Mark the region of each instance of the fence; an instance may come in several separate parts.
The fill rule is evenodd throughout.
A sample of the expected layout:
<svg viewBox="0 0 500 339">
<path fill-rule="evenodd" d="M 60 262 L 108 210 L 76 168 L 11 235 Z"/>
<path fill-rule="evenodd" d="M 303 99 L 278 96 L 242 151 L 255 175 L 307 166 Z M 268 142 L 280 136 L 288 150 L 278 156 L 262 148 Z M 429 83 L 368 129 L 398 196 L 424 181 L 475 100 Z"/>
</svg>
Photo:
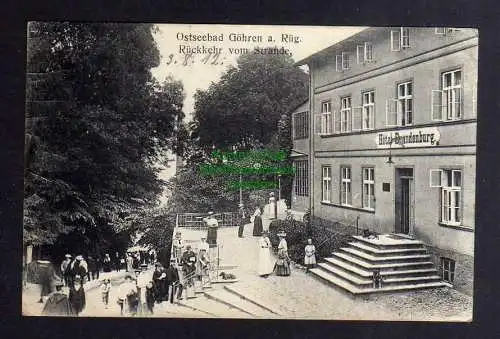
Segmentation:
<svg viewBox="0 0 500 339">
<path fill-rule="evenodd" d="M 207 227 L 202 218 L 208 217 L 206 213 L 178 213 L 176 217 L 176 227 L 186 227 L 198 229 L 203 229 Z M 218 222 L 219 227 L 225 227 L 238 226 L 239 216 L 239 212 L 221 212 L 219 213 L 214 213 L 213 216 Z"/>
</svg>

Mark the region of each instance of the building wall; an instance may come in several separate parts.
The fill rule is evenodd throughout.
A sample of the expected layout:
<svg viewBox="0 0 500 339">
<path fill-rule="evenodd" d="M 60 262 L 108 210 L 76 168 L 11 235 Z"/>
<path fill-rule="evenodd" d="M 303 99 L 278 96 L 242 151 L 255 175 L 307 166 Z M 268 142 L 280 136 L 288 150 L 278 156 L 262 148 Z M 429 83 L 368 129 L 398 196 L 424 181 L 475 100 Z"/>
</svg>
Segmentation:
<svg viewBox="0 0 500 339">
<path fill-rule="evenodd" d="M 295 211 L 304 212 L 309 208 L 309 196 L 300 196 L 295 194 L 295 181 L 292 191 L 292 196 L 291 209 Z M 310 144 L 310 138 L 298 139 L 293 138 L 293 145 L 292 149 L 295 151 L 306 154 L 309 154 Z M 293 118 L 294 114 L 302 112 L 309 111 L 309 100 L 297 107 L 292 113 L 292 130 L 294 130 L 294 120 Z M 306 155 L 304 156 L 294 157 L 293 160 L 308 160 L 308 156 Z"/>
<path fill-rule="evenodd" d="M 359 229 L 367 228 L 380 233 L 392 233 L 396 231 L 396 202 L 399 198 L 396 190 L 396 172 L 398 168 L 413 168 L 414 210 L 414 223 L 412 227 L 412 234 L 427 245 L 438 268 L 441 256 L 455 260 L 455 288 L 472 295 L 475 213 L 475 172 L 477 115 L 476 110 L 477 58 L 477 30 L 465 29 L 443 36 L 435 34 L 434 28 L 410 28 L 410 42 L 411 48 L 397 52 L 390 52 L 390 28 L 371 28 L 328 49 L 328 53 L 322 53 L 309 60 L 313 82 L 312 104 L 315 115 L 311 115 L 311 122 L 316 121 L 316 115 L 320 113 L 321 103 L 329 99 L 333 111 L 340 111 L 341 97 L 351 96 L 352 107 L 359 107 L 362 103 L 362 93 L 369 90 L 375 90 L 375 125 L 373 130 L 359 131 L 326 135 L 313 135 L 314 151 L 313 195 L 315 220 L 338 221 L 353 228 L 358 221 Z M 462 224 L 458 228 L 440 224 L 441 208 L 441 188 L 430 186 L 430 170 L 442 168 L 462 169 Z M 457 121 L 436 122 L 432 120 L 432 91 L 441 89 L 442 73 L 457 69 L 462 70 L 462 118 Z M 396 98 L 397 83 L 413 81 L 413 126 L 397 127 L 387 126 L 386 118 L 387 101 Z M 411 145 L 383 148 L 378 144 L 379 134 L 418 132 L 422 127 L 439 132 L 439 143 L 435 145 Z M 362 167 L 374 167 L 375 177 L 375 211 L 362 208 Z M 352 207 L 340 206 L 341 165 L 351 166 Z M 322 165 L 332 165 L 332 203 L 322 202 Z M 358 65 L 356 61 L 356 47 L 366 41 L 372 42 L 374 47 L 374 62 Z M 343 51 L 351 51 L 351 69 L 338 72 L 335 65 L 335 56 Z M 390 191 L 383 191 L 383 183 L 389 184 Z M 390 152 L 393 164 L 386 163 Z"/>
<path fill-rule="evenodd" d="M 342 80 L 343 81 L 357 75 L 367 75 L 380 69 L 379 68 L 391 65 L 398 67 L 408 61 L 408 59 L 417 56 L 421 56 L 422 53 L 440 53 L 444 52 L 446 48 L 459 48 L 463 45 L 459 42 L 466 42 L 475 39 L 477 44 L 478 31 L 474 29 L 464 29 L 450 33 L 444 36 L 435 34 L 434 28 L 426 28 L 410 27 L 410 48 L 399 51 L 391 51 L 390 31 L 397 28 L 370 28 L 334 46 L 326 56 L 314 60 L 311 67 L 315 81 L 314 88 L 319 88 Z M 371 42 L 373 45 L 373 62 L 361 64 L 356 64 L 356 46 L 365 42 Z M 335 55 L 339 55 L 343 52 L 349 52 L 351 69 L 336 72 Z"/>
</svg>

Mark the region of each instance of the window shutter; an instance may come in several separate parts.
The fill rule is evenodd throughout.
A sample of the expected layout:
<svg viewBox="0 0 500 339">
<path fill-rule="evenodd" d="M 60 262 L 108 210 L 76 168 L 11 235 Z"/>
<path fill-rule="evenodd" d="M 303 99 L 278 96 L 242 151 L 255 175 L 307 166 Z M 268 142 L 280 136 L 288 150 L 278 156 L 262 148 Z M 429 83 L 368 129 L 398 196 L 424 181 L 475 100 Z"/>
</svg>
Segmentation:
<svg viewBox="0 0 500 339">
<path fill-rule="evenodd" d="M 364 63 L 364 57 L 365 53 L 364 46 L 360 45 L 358 45 L 357 48 L 357 64 L 360 64 Z"/>
<path fill-rule="evenodd" d="M 342 71 L 342 56 L 340 55 L 336 55 L 336 71 L 338 72 Z"/>
<path fill-rule="evenodd" d="M 400 51 L 401 49 L 401 31 L 399 30 L 391 30 L 391 51 Z"/>
<path fill-rule="evenodd" d="M 363 108 L 361 107 L 352 107 L 351 112 L 352 110 L 352 130 L 354 131 L 358 131 L 362 129 L 362 119 L 363 115 L 362 114 Z"/>
<path fill-rule="evenodd" d="M 333 132 L 336 133 L 340 133 L 341 127 L 340 112 L 335 110 L 333 112 L 333 128 L 334 128 Z"/>
<path fill-rule="evenodd" d="M 398 100 L 396 99 L 388 99 L 390 100 L 386 100 L 386 126 L 397 126 L 398 106 Z"/>
<path fill-rule="evenodd" d="M 325 134 L 322 131 L 322 115 L 321 113 L 317 113 L 313 115 L 315 116 L 314 123 L 314 133 L 317 135 Z"/>
<path fill-rule="evenodd" d="M 441 169 L 431 169 L 430 172 L 429 181 L 430 179 L 430 187 L 442 187 L 442 178 L 443 178 Z"/>
<path fill-rule="evenodd" d="M 442 121 L 443 119 L 443 106 L 442 102 L 443 96 L 443 92 L 440 90 L 432 90 L 431 97 L 431 109 L 432 107 L 431 119 L 434 121 Z"/>
</svg>

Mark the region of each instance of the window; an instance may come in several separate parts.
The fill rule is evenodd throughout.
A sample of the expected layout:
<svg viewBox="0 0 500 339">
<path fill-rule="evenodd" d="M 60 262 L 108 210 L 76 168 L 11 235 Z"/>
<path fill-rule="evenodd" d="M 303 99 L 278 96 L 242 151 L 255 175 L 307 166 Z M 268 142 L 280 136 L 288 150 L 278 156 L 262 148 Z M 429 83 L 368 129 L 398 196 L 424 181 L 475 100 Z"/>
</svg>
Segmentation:
<svg viewBox="0 0 500 339">
<path fill-rule="evenodd" d="M 309 112 L 305 111 L 307 112 L 294 113 L 293 128 L 294 126 L 293 131 L 294 138 L 295 140 L 308 138 L 309 126 Z"/>
<path fill-rule="evenodd" d="M 320 122 L 321 130 L 321 134 L 329 134 L 333 131 L 331 131 L 332 124 L 331 103 L 330 101 L 326 101 L 321 104 L 321 124 Z"/>
<path fill-rule="evenodd" d="M 432 120 L 437 121 L 445 121 L 458 120 L 462 118 L 462 77 L 461 70 L 453 70 L 442 74 L 441 81 L 441 90 L 432 90 Z"/>
<path fill-rule="evenodd" d="M 444 169 L 430 170 L 430 187 L 441 187 L 441 202 L 440 206 L 441 212 L 441 223 L 449 225 L 460 226 L 462 219 L 462 170 Z"/>
<path fill-rule="evenodd" d="M 412 82 L 406 82 L 397 85 L 397 99 L 387 101 L 386 110 L 386 126 L 405 126 L 413 124 L 413 101 Z"/>
<path fill-rule="evenodd" d="M 341 204 L 344 205 L 348 205 L 348 206 L 352 205 L 352 200 L 351 179 L 351 168 L 346 166 L 341 166 Z"/>
<path fill-rule="evenodd" d="M 336 55 L 336 71 L 339 72 L 344 70 L 348 70 L 350 67 L 350 62 L 349 53 L 345 52 L 342 52 L 341 55 Z"/>
<path fill-rule="evenodd" d="M 322 201 L 327 202 L 331 202 L 331 179 L 332 181 L 331 174 L 331 166 L 322 166 Z"/>
<path fill-rule="evenodd" d="M 461 29 L 446 27 L 438 27 L 436 28 L 435 29 L 435 34 L 440 35 L 446 35 L 455 31 L 459 31 Z"/>
<path fill-rule="evenodd" d="M 294 162 L 295 172 L 294 185 L 294 189 L 295 195 L 300 196 L 309 196 L 309 187 L 308 164 L 308 160 L 299 160 Z"/>
<path fill-rule="evenodd" d="M 442 279 L 447 282 L 452 283 L 453 283 L 454 279 L 455 269 L 455 261 L 451 259 L 443 257 L 441 257 L 441 261 L 440 265 L 441 267 Z"/>
<path fill-rule="evenodd" d="M 410 47 L 410 41 L 409 28 L 400 27 L 402 28 L 395 30 L 391 30 L 391 51 L 399 51 Z"/>
<path fill-rule="evenodd" d="M 370 91 L 362 94 L 362 129 L 365 130 L 373 129 L 374 127 L 374 112 L 375 108 L 374 95 L 374 91 Z"/>
<path fill-rule="evenodd" d="M 363 181 L 362 185 L 363 203 L 363 208 L 373 210 L 375 209 L 375 198 L 374 189 L 375 185 L 374 180 L 374 168 L 362 168 L 362 175 Z"/>
<path fill-rule="evenodd" d="M 351 130 L 351 97 L 349 96 L 350 97 L 345 97 L 341 99 L 340 121 L 340 132 L 344 133 L 345 132 L 350 132 Z"/>
<path fill-rule="evenodd" d="M 358 45 L 357 48 L 357 63 L 360 64 L 368 63 L 373 61 L 373 46 L 370 42 L 366 42 L 362 45 Z"/>
</svg>

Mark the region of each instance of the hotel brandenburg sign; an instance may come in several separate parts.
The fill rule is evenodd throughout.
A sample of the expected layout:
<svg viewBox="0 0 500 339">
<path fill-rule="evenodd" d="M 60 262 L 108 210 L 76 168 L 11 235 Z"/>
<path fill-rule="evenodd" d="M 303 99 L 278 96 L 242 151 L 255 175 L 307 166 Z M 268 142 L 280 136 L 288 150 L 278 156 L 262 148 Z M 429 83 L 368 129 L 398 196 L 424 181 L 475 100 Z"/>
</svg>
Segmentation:
<svg viewBox="0 0 500 339">
<path fill-rule="evenodd" d="M 439 145 L 440 135 L 438 128 L 415 128 L 413 129 L 409 129 L 377 133 L 376 140 L 377 148 L 385 149 L 392 148 L 415 147 L 431 147 Z"/>
</svg>

